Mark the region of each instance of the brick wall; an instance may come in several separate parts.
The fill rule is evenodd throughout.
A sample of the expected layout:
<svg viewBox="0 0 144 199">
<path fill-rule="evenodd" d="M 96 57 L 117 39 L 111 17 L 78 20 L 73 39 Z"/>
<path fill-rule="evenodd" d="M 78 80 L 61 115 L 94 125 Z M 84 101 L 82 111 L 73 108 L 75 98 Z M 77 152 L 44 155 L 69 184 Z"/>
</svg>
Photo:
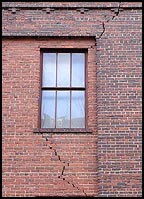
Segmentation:
<svg viewBox="0 0 144 199">
<path fill-rule="evenodd" d="M 3 8 L 2 12 L 3 20 L 2 60 L 3 68 L 2 73 L 3 77 L 2 82 L 2 106 L 3 132 L 2 136 L 3 146 L 3 196 L 36 196 L 40 195 L 47 196 L 135 196 L 141 196 L 141 137 L 142 133 L 141 108 L 141 27 L 141 2 L 126 2 L 122 3 L 114 2 L 99 2 L 95 5 L 90 2 L 86 2 L 82 5 L 78 2 L 73 3 L 59 2 L 46 2 L 38 3 L 26 2 L 3 2 Z M 88 123 L 92 133 L 46 133 L 44 134 L 34 133 L 33 129 L 38 127 L 38 114 L 40 87 L 40 48 L 88 48 Z"/>
</svg>

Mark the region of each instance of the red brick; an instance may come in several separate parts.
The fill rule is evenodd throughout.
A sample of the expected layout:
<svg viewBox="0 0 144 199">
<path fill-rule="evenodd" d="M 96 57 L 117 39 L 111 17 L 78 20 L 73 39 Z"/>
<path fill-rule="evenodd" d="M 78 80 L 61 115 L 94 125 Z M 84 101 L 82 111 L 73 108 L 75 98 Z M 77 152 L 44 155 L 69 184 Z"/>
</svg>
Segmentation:
<svg viewBox="0 0 144 199">
<path fill-rule="evenodd" d="M 142 127 L 142 98 L 141 82 L 142 76 L 142 66 L 141 62 L 142 52 L 141 31 L 142 27 L 141 18 L 141 2 L 122 2 L 117 16 L 113 9 L 119 7 L 119 2 L 70 2 L 3 2 L 3 15 L 2 62 L 3 66 L 2 75 L 2 123 L 3 131 L 2 135 L 3 155 L 2 154 L 3 162 L 3 197 L 21 196 L 25 197 L 42 195 L 47 196 L 85 196 L 84 192 L 89 196 L 101 197 L 102 196 L 126 197 L 141 196 L 142 188 L 142 179 L 141 175 L 142 167 L 141 163 Z M 93 133 L 54 133 L 51 137 L 48 133 L 44 135 L 34 133 L 33 129 L 38 127 L 39 102 L 40 92 L 40 48 L 88 48 L 88 88 L 87 92 L 88 106 L 88 125 Z M 62 173 L 64 165 L 64 179 L 58 177 Z M 46 7 L 51 7 L 50 14 L 48 10 L 42 10 Z M 55 149 L 61 160 L 55 154 Z M 83 7 L 87 10 L 78 10 Z M 18 9 L 7 9 L 11 7 Z M 48 135 L 48 141 L 45 140 Z"/>
</svg>

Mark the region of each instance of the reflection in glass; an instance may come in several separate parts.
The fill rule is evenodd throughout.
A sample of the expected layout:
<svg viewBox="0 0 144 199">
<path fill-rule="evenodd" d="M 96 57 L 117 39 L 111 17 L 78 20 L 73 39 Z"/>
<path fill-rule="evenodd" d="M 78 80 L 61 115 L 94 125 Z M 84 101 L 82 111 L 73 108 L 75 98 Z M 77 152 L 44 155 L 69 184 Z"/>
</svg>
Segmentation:
<svg viewBox="0 0 144 199">
<path fill-rule="evenodd" d="M 72 86 L 75 87 L 84 87 L 85 77 L 85 54 L 83 53 L 72 53 Z"/>
<path fill-rule="evenodd" d="M 57 91 L 57 110 L 56 123 L 56 127 L 59 128 L 70 128 L 70 91 Z"/>
<path fill-rule="evenodd" d="M 70 127 L 75 128 L 85 128 L 85 99 L 84 95 L 85 97 L 85 92 L 83 91 L 72 91 L 72 100 L 71 115 L 71 124 L 72 126 Z"/>
<path fill-rule="evenodd" d="M 43 88 L 45 86 L 49 86 L 53 87 L 56 86 L 56 53 L 43 53 L 43 80 L 42 84 Z"/>
<path fill-rule="evenodd" d="M 44 128 L 54 128 L 55 126 L 55 91 L 42 91 L 42 102 L 41 117 L 41 127 Z"/>
<path fill-rule="evenodd" d="M 57 77 L 57 86 L 66 87 L 70 86 L 70 53 L 58 53 L 58 64 L 57 68 L 58 66 Z"/>
</svg>

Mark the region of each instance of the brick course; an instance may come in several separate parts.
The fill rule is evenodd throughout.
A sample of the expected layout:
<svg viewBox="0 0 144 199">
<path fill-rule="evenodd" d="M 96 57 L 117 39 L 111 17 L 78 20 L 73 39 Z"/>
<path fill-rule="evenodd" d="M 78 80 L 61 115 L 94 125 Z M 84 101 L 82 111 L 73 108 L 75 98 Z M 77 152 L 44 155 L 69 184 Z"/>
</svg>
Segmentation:
<svg viewBox="0 0 144 199">
<path fill-rule="evenodd" d="M 65 2 L 24 2 L 3 2 L 3 18 L 2 62 L 3 66 L 2 75 L 2 105 L 3 135 L 2 133 L 3 159 L 3 197 L 10 196 L 36 196 L 40 195 L 47 196 L 109 196 L 126 197 L 141 196 L 141 173 L 142 115 L 141 116 L 142 102 L 141 82 L 142 74 L 141 59 L 142 55 L 141 46 L 141 31 L 142 27 L 141 20 L 142 15 L 140 2 L 124 2 L 120 4 L 117 2 L 99 2 L 95 5 L 90 2 L 85 2 L 82 7 L 80 2 L 69 3 Z M 33 129 L 38 127 L 39 98 L 40 92 L 40 48 L 88 48 L 88 123 L 92 133 L 54 133 L 48 134 L 34 133 Z"/>
</svg>

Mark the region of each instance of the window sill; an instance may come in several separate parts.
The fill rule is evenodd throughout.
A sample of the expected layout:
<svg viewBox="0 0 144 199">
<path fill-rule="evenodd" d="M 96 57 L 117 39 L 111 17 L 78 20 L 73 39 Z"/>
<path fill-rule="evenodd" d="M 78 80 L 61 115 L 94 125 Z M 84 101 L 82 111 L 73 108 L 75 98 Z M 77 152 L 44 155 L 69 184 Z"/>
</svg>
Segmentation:
<svg viewBox="0 0 144 199">
<path fill-rule="evenodd" d="M 60 128 L 56 129 L 48 128 L 35 128 L 34 130 L 33 128 L 33 133 L 92 133 L 92 130 L 88 128 L 70 128 L 72 129 L 68 128 Z"/>
</svg>

